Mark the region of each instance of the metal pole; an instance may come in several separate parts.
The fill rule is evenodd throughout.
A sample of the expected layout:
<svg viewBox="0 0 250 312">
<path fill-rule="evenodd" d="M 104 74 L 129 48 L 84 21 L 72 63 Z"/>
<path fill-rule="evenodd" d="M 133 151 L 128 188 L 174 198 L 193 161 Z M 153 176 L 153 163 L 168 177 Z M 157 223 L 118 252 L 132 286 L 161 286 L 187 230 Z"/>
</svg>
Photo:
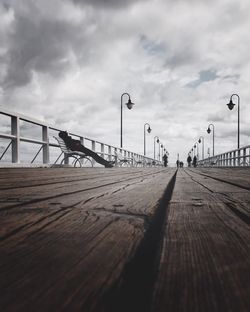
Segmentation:
<svg viewBox="0 0 250 312">
<path fill-rule="evenodd" d="M 211 125 L 213 128 L 213 157 L 214 155 L 214 139 L 215 137 L 214 132 L 214 128 L 215 130 L 214 124 L 209 124 L 207 132 L 209 129 L 211 132 L 210 127 Z M 210 133 L 209 131 L 208 133 Z"/>
<path fill-rule="evenodd" d="M 204 137 L 201 138 L 203 138 L 202 143 L 202 159 L 204 159 Z"/>
<path fill-rule="evenodd" d="M 240 99 L 238 95 L 238 150 L 240 147 Z"/>
<path fill-rule="evenodd" d="M 145 127 L 146 124 L 144 124 L 144 157 L 146 154 L 146 140 Z"/>
<path fill-rule="evenodd" d="M 144 126 L 144 157 L 146 154 L 146 131 L 145 128 L 147 124 L 150 129 L 150 125 L 147 123 L 145 123 Z"/>
<path fill-rule="evenodd" d="M 214 155 L 214 124 L 213 126 L 213 157 Z"/>
<path fill-rule="evenodd" d="M 155 138 L 154 140 L 154 160 L 155 158 Z"/>
<path fill-rule="evenodd" d="M 120 127 L 121 125 L 120 134 L 120 148 L 124 147 L 123 146 L 123 112 L 122 108 L 123 104 L 123 96 L 126 95 L 129 97 L 130 100 L 130 95 L 127 93 L 123 93 L 121 96 L 121 118 Z"/>
<path fill-rule="evenodd" d="M 122 98 L 124 94 L 122 94 L 121 97 L 121 121 L 120 125 L 121 123 L 120 134 L 120 146 L 122 149 L 123 144 L 122 137 L 123 132 L 122 134 L 123 127 L 122 129 L 123 126 L 122 121 L 122 116 L 123 118 L 122 113 Z"/>
</svg>

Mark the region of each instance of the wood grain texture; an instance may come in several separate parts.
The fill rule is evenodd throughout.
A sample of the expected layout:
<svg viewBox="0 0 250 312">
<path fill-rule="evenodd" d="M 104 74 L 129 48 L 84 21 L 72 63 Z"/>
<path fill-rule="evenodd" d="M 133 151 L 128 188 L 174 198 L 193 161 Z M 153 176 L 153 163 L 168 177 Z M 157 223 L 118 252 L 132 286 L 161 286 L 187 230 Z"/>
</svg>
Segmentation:
<svg viewBox="0 0 250 312">
<path fill-rule="evenodd" d="M 70 168 L 26 168 L 6 169 L 0 168 L 0 311 L 38 311 L 141 312 L 170 311 L 197 312 L 218 311 L 245 312 L 250 311 L 250 232 L 249 228 L 250 208 L 250 170 L 246 168 L 179 169 L 169 168 L 86 168 L 82 169 Z"/>
<path fill-rule="evenodd" d="M 200 170 L 179 170 L 172 199 L 170 204 L 161 253 L 160 267 L 155 292 L 153 311 L 250 311 L 250 286 L 249 282 L 250 270 L 250 237 L 249 224 L 227 205 L 230 200 L 234 201 L 235 209 L 243 210 L 243 206 L 247 209 L 250 196 L 245 190 L 227 183 L 222 184 L 218 180 L 210 179 L 200 174 Z M 233 193 L 244 193 L 244 199 L 236 199 Z M 228 180 L 227 173 L 223 175 L 223 179 Z M 231 170 L 229 182 L 233 179 Z M 218 174 L 213 169 L 212 176 Z M 221 178 L 223 170 L 219 170 Z M 226 195 L 230 193 L 230 198 Z"/>
<path fill-rule="evenodd" d="M 1 170 L 1 196 L 2 200 L 0 208 L 1 223 L 0 266 L 1 278 L 0 282 L 1 296 L 0 305 L 4 310 L 37 311 L 94 311 L 100 308 L 100 303 L 115 283 L 121 279 L 125 265 L 134 257 L 138 246 L 142 240 L 167 186 L 175 171 L 170 169 L 138 169 L 124 168 L 112 170 L 108 169 L 88 170 L 65 168 L 67 169 L 35 169 Z"/>
</svg>

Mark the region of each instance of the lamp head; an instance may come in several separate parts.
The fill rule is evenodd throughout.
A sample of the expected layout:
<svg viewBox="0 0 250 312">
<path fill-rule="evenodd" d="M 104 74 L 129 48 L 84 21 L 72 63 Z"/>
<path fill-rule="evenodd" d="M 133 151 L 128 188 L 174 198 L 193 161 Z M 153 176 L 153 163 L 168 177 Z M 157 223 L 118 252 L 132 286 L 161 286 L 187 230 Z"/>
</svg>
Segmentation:
<svg viewBox="0 0 250 312">
<path fill-rule="evenodd" d="M 199 139 L 198 142 L 201 143 L 201 139 Z"/>
<path fill-rule="evenodd" d="M 159 139 L 158 138 L 156 142 L 159 143 Z"/>
<path fill-rule="evenodd" d="M 209 135 L 211 132 L 211 131 L 210 127 L 208 127 L 207 132 Z"/>
<path fill-rule="evenodd" d="M 235 105 L 232 101 L 232 99 L 230 99 L 230 101 L 227 105 L 230 111 L 231 110 L 233 109 Z"/>
<path fill-rule="evenodd" d="M 163 145 L 161 143 L 161 148 L 163 148 Z"/>
<path fill-rule="evenodd" d="M 130 97 L 127 104 L 126 102 L 126 104 L 129 110 L 131 110 L 134 104 L 133 102 L 132 104 Z"/>
<path fill-rule="evenodd" d="M 152 129 L 151 130 L 150 125 L 147 130 L 148 133 L 151 133 Z"/>
</svg>

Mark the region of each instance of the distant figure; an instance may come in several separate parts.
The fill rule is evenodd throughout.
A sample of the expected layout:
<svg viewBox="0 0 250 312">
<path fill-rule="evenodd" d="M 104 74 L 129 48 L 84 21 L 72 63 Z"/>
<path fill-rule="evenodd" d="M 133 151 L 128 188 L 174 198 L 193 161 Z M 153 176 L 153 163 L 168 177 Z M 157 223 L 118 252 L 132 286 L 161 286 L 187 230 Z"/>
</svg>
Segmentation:
<svg viewBox="0 0 250 312">
<path fill-rule="evenodd" d="M 188 167 L 191 167 L 192 158 L 189 154 L 187 158 Z"/>
<path fill-rule="evenodd" d="M 179 166 L 180 164 L 180 168 L 184 168 L 183 167 L 184 164 L 181 160 Z"/>
<path fill-rule="evenodd" d="M 197 158 L 198 157 L 194 156 L 193 161 L 193 166 L 196 167 L 197 167 Z"/>
<path fill-rule="evenodd" d="M 180 164 L 179 160 L 176 161 L 177 168 L 179 168 L 179 164 Z"/>
<path fill-rule="evenodd" d="M 165 153 L 163 157 L 164 167 L 167 167 L 168 163 L 168 157 L 166 153 Z"/>
<path fill-rule="evenodd" d="M 105 159 L 101 157 L 96 153 L 82 145 L 80 141 L 78 140 L 72 139 L 72 137 L 68 135 L 69 134 L 65 131 L 60 131 L 59 133 L 59 137 L 63 139 L 67 147 L 73 151 L 80 151 L 84 153 L 88 156 L 90 156 L 97 162 L 103 165 L 108 168 L 113 167 L 113 165 L 109 162 L 105 160 Z"/>
</svg>

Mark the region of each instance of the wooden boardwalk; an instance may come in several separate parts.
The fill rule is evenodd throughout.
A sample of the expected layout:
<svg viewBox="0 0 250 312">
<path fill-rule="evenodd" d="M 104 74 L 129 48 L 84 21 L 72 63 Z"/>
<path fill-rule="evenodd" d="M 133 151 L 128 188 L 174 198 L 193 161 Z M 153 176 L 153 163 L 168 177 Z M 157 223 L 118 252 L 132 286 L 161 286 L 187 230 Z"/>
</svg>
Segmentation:
<svg viewBox="0 0 250 312">
<path fill-rule="evenodd" d="M 215 311 L 229 311 L 250 312 L 250 169 L 242 168 L 179 169 L 169 168 L 114 168 L 110 169 L 94 168 L 87 169 L 57 168 L 2 169 L 0 175 L 0 311 L 70 311 L 139 312 L 188 311 L 192 312 Z"/>
</svg>

